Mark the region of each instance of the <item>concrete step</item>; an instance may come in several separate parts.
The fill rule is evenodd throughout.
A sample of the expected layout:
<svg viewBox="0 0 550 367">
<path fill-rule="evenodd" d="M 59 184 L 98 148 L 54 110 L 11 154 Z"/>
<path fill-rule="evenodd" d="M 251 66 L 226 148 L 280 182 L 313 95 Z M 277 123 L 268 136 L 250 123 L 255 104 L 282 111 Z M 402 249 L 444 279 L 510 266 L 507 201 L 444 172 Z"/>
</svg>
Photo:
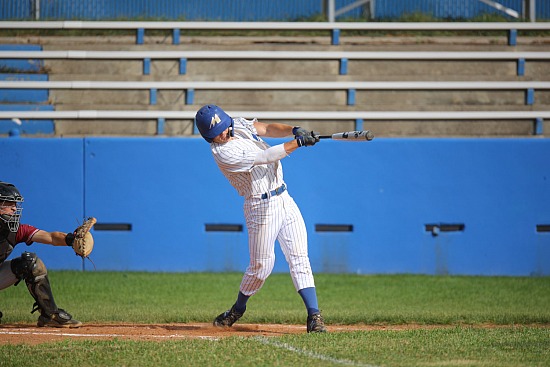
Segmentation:
<svg viewBox="0 0 550 367">
<path fill-rule="evenodd" d="M 461 78 L 469 80 L 475 77 L 492 80 L 499 78 L 518 78 L 517 64 L 515 61 L 437 61 L 412 60 L 408 61 L 348 60 L 347 77 L 358 79 L 372 79 L 383 80 L 387 78 L 409 80 L 432 80 L 436 78 L 460 80 Z M 186 68 L 186 77 L 191 78 L 201 77 L 213 80 L 230 78 L 247 80 L 291 80 L 296 76 L 303 78 L 333 78 L 346 76 L 340 74 L 340 62 L 336 60 L 320 60 L 314 61 L 290 60 L 188 60 Z M 144 77 L 144 66 L 142 60 L 45 60 L 44 65 L 50 75 L 99 75 L 103 74 L 120 75 L 132 79 Z M 153 60 L 150 64 L 150 78 L 181 77 L 178 60 Z M 548 80 L 550 73 L 550 61 L 527 61 L 523 78 L 538 80 Z"/>
<path fill-rule="evenodd" d="M 439 37 L 419 36 L 394 36 L 387 34 L 379 36 L 348 36 L 342 31 L 339 45 L 332 45 L 330 32 L 326 31 L 326 35 L 318 36 L 298 36 L 294 35 L 276 36 L 233 36 L 229 35 L 219 36 L 188 36 L 182 31 L 179 45 L 172 44 L 171 32 L 166 32 L 166 36 L 146 36 L 142 45 L 136 44 L 136 35 L 120 36 L 42 36 L 0 37 L 0 44 L 41 44 L 45 50 L 85 50 L 89 49 L 102 50 L 219 50 L 239 50 L 244 49 L 267 50 L 332 50 L 344 50 L 348 51 L 369 50 L 375 51 L 408 50 L 424 51 L 433 50 L 506 51 L 512 47 L 517 51 L 532 51 L 547 47 L 550 42 L 550 37 L 540 36 L 517 36 L 517 46 L 509 46 L 506 32 L 499 32 L 499 36 L 466 36 L 462 37 L 444 36 Z"/>
<path fill-rule="evenodd" d="M 470 137 L 496 137 L 529 136 L 534 135 L 535 122 L 524 120 L 508 120 L 504 121 L 484 120 L 477 121 L 469 120 L 456 120 L 446 121 L 428 120 L 424 121 L 376 120 L 363 121 L 363 129 L 372 131 L 376 137 Z M 157 120 L 97 120 L 93 121 L 81 120 L 55 120 L 55 136 L 62 136 L 146 136 L 157 135 L 158 129 Z M 273 121 L 263 120 L 263 122 L 282 122 L 295 125 L 299 125 L 309 130 L 313 130 L 321 134 L 331 134 L 337 132 L 356 130 L 355 121 L 312 121 L 305 120 Z M 191 136 L 193 132 L 193 120 L 165 120 L 162 135 L 169 136 Z M 544 132 L 549 130 L 550 124 L 546 121 Z M 546 136 L 550 136 L 547 131 Z"/>
<path fill-rule="evenodd" d="M 379 137 L 501 137 L 524 136 L 530 136 L 534 134 L 534 123 L 529 121 L 516 121 L 512 120 L 500 121 L 467 121 L 453 120 L 450 121 L 369 121 L 364 126 L 372 131 Z"/>
<path fill-rule="evenodd" d="M 432 109 L 438 106 L 444 106 L 448 110 L 479 108 L 491 110 L 511 108 L 517 109 L 526 106 L 526 92 L 521 90 L 505 91 L 423 91 L 385 91 L 375 90 L 371 91 L 357 90 L 354 105 L 348 105 L 348 92 L 344 90 L 331 91 L 319 90 L 312 91 L 290 90 L 285 91 L 271 90 L 263 91 L 237 90 L 233 91 L 217 90 L 195 90 L 193 104 L 201 105 L 215 103 L 222 105 L 242 105 L 252 109 L 256 106 L 266 106 L 270 105 L 279 106 L 284 109 L 306 109 L 306 106 L 333 109 L 337 107 L 349 109 L 358 108 L 362 109 L 403 110 Z M 49 94 L 49 101 L 59 107 L 67 105 L 123 105 L 150 106 L 150 92 L 146 90 L 51 90 Z M 183 107 L 186 103 L 186 91 L 162 90 L 157 92 L 156 106 L 163 107 L 178 106 Z M 550 91 L 542 90 L 535 93 L 534 104 L 527 106 L 544 107 L 550 106 Z"/>
<path fill-rule="evenodd" d="M 367 106 L 360 104 L 353 106 L 326 104 L 328 105 L 318 105 L 302 104 L 293 106 L 276 104 L 260 104 L 256 105 L 242 104 L 221 103 L 221 101 L 210 101 L 210 103 L 215 103 L 227 110 L 240 111 L 377 111 L 381 112 L 402 111 L 546 111 L 550 110 L 550 104 L 542 105 L 504 105 L 496 107 L 489 105 L 484 105 L 450 106 L 446 104 L 418 105 L 395 105 L 381 104 L 373 106 Z M 60 111 L 95 110 L 104 110 L 108 111 L 121 110 L 167 111 L 196 111 L 206 103 L 187 105 L 178 103 L 167 105 L 123 104 L 97 104 L 75 103 L 69 104 L 61 103 L 55 105 L 55 110 Z"/>
<path fill-rule="evenodd" d="M 258 81 L 332 81 L 336 82 L 353 81 L 476 81 L 550 81 L 550 74 L 535 78 L 531 76 L 503 75 L 483 75 L 479 74 L 465 75 L 446 75 L 444 79 L 439 75 L 366 75 L 317 75 L 287 74 L 283 76 L 275 74 L 255 75 L 241 75 L 229 74 L 215 75 L 214 79 L 212 75 L 204 74 L 196 75 L 192 74 L 158 75 L 135 75 L 100 73 L 89 74 L 87 73 L 71 74 L 67 73 L 52 73 L 48 75 L 50 81 L 141 81 L 145 82 L 160 81 L 171 81 L 175 82 L 180 81 Z"/>
<path fill-rule="evenodd" d="M 109 120 L 105 119 L 95 120 L 76 120 L 64 119 L 62 120 L 55 120 L 55 136 L 80 136 L 84 135 L 89 136 L 152 136 L 157 135 L 157 120 Z M 188 136 L 192 135 L 193 129 L 193 121 L 182 121 L 168 120 L 165 125 L 165 135 L 174 136 Z"/>
</svg>

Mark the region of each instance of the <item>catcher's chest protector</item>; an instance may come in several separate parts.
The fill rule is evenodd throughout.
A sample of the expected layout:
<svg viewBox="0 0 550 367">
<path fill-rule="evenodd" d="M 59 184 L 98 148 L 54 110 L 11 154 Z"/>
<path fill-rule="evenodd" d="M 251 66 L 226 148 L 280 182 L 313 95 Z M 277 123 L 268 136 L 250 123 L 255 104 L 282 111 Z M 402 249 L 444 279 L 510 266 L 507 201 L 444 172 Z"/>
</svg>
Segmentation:
<svg viewBox="0 0 550 367">
<path fill-rule="evenodd" d="M 13 243 L 15 242 L 15 238 L 16 234 L 12 232 L 10 232 L 7 237 L 3 238 L 0 238 L 0 263 L 3 263 L 9 256 L 12 252 L 14 248 Z"/>
</svg>

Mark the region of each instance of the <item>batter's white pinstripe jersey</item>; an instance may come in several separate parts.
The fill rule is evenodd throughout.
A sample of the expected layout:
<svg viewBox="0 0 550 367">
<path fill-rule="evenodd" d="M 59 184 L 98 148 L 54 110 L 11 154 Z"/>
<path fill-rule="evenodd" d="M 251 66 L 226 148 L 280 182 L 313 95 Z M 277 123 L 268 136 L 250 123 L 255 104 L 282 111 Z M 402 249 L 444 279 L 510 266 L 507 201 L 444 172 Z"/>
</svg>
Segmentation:
<svg viewBox="0 0 550 367">
<path fill-rule="evenodd" d="M 215 160 L 221 171 L 240 195 L 245 197 L 244 210 L 248 232 L 250 261 L 241 283 L 240 290 L 244 295 L 251 296 L 261 288 L 273 269 L 275 261 L 274 243 L 278 240 L 289 266 L 291 277 L 297 291 L 315 286 L 307 250 L 307 233 L 304 221 L 297 205 L 287 191 L 274 196 L 269 195 L 263 199 L 261 195 L 272 191 L 284 184 L 282 166 L 280 161 L 269 164 L 253 165 L 258 153 L 271 147 L 256 135 L 255 120 L 247 120 L 243 118 L 234 118 L 234 138 L 223 144 L 211 142 L 211 150 Z"/>
<path fill-rule="evenodd" d="M 252 166 L 258 152 L 268 149 L 270 146 L 259 137 L 254 126 L 255 120 L 247 120 L 243 118 L 234 118 L 234 138 L 223 144 L 211 143 L 211 150 L 217 164 L 224 175 L 241 196 L 247 197 L 259 197 L 264 193 L 271 191 L 279 187 L 284 183 L 283 176 L 282 165 L 280 161 L 269 164 Z"/>
</svg>

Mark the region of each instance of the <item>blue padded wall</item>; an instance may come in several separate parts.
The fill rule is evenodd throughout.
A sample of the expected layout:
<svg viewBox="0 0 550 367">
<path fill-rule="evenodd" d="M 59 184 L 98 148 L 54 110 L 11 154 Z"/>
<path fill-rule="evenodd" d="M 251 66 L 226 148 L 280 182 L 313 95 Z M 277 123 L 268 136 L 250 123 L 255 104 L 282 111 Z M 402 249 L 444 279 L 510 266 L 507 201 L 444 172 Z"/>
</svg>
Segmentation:
<svg viewBox="0 0 550 367">
<path fill-rule="evenodd" d="M 78 138 L 73 139 L 3 138 L 0 141 L 0 148 L 3 164 L 0 173 L 0 180 L 13 183 L 16 185 L 25 199 L 22 215 L 22 223 L 26 223 L 48 231 L 60 231 L 71 232 L 84 216 L 84 198 L 83 185 L 84 179 L 83 140 Z M 37 244 L 28 247 L 24 244 L 19 244 L 15 249 L 12 258 L 24 251 L 36 252 L 43 260 L 48 268 L 55 269 L 68 269 L 77 270 L 82 268 L 82 260 L 69 248 L 59 248 L 47 245 Z"/>
<path fill-rule="evenodd" d="M 312 263 L 315 272 L 453 274 L 478 275 L 550 275 L 550 232 L 537 231 L 537 225 L 550 225 L 550 164 L 550 139 L 400 139 L 380 138 L 368 143 L 323 141 L 314 147 L 301 148 L 283 161 L 289 191 L 300 207 L 307 225 Z M 106 228 L 93 230 L 96 242 L 93 258 L 98 270 L 190 271 L 243 271 L 248 263 L 246 229 L 235 232 L 206 232 L 205 224 L 244 225 L 242 201 L 217 168 L 206 143 L 201 138 L 132 138 L 30 139 L 0 139 L 0 149 L 10 156 L 0 178 L 18 184 L 26 198 L 24 221 L 49 229 L 72 230 L 77 219 L 93 214 Z M 50 268 L 74 268 L 79 262 L 65 249 L 52 249 L 69 254 L 66 260 L 53 257 Z M 278 248 L 275 272 L 285 272 L 289 270 Z M 343 227 L 351 231 L 315 231 L 319 225 Z M 443 229 L 448 225 L 464 225 L 463 229 L 447 232 Z M 442 226 L 436 237 L 427 225 Z M 65 200 L 53 200 L 61 192 Z M 281 139 L 272 139 L 271 144 L 283 143 Z"/>
</svg>

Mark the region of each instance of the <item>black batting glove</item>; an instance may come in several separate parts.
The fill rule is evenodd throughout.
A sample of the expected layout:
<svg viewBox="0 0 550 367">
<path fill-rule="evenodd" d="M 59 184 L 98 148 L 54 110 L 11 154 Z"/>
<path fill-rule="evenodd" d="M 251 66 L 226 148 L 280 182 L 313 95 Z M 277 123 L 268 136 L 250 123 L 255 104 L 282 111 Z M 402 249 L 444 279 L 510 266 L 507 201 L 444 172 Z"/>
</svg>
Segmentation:
<svg viewBox="0 0 550 367">
<path fill-rule="evenodd" d="M 310 132 L 298 126 L 294 126 L 296 127 L 293 127 L 292 132 L 295 137 L 302 136 L 306 136 L 311 134 Z"/>
<path fill-rule="evenodd" d="M 296 136 L 296 140 L 299 147 L 310 146 L 312 146 L 316 144 L 319 140 L 319 139 L 311 135 L 308 135 L 304 136 Z"/>
</svg>

